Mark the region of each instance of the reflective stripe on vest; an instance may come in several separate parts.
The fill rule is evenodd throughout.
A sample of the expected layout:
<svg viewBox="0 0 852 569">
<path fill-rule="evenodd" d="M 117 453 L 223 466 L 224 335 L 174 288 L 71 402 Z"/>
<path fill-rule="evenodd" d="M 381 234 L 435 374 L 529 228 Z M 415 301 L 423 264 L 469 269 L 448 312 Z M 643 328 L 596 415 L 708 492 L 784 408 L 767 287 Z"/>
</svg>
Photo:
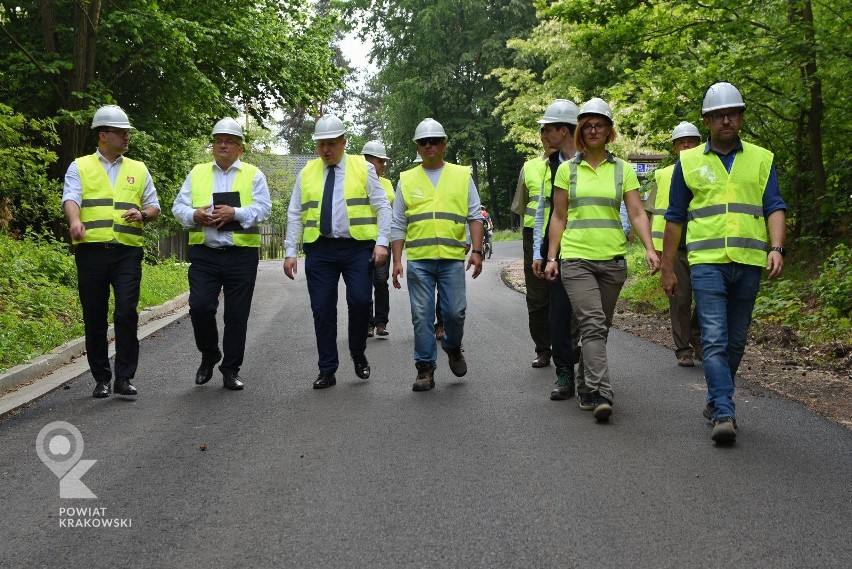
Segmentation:
<svg viewBox="0 0 852 569">
<path fill-rule="evenodd" d="M 545 180 L 549 181 L 549 177 L 550 172 L 548 160 L 542 157 L 538 157 L 526 162 L 523 167 L 524 181 L 528 191 L 528 202 L 525 209 L 524 220 L 524 227 L 533 228 L 540 194 L 542 193 Z M 550 210 L 550 206 L 546 204 L 544 217 L 545 221 L 549 218 Z"/>
<path fill-rule="evenodd" d="M 743 142 L 743 148 L 736 155 L 729 175 L 719 156 L 712 152 L 705 154 L 703 145 L 680 153 L 680 160 L 686 184 L 693 193 L 693 198 L 689 205 L 686 242 L 689 263 L 725 263 L 734 262 L 763 267 L 766 263 L 768 238 L 762 203 L 773 160 L 773 153 L 758 146 Z"/>
<path fill-rule="evenodd" d="M 567 219 L 561 242 L 561 255 L 562 259 L 579 258 L 591 260 L 607 260 L 626 253 L 626 241 L 620 219 L 620 208 L 624 184 L 625 161 L 608 155 L 608 160 L 598 166 L 598 170 L 608 164 L 612 164 L 613 176 L 611 184 L 601 181 L 606 188 L 605 195 L 588 195 L 590 188 L 585 188 L 582 183 L 578 184 L 578 179 L 582 156 L 578 155 L 560 166 L 560 170 L 564 167 L 568 169 L 569 177 Z M 590 176 L 594 170 L 587 164 Z"/>
<path fill-rule="evenodd" d="M 422 167 L 418 166 L 400 174 L 400 186 L 405 205 L 407 222 L 406 240 L 405 244 L 407 258 L 411 260 L 434 259 L 452 259 L 463 260 L 465 256 L 465 226 L 468 214 L 468 197 L 471 175 L 469 168 L 449 163 L 445 163 L 436 189 L 432 184 Z"/>
<path fill-rule="evenodd" d="M 212 203 L 215 162 L 197 164 L 191 171 L 191 196 L 193 208 L 209 207 Z M 250 206 L 253 202 L 253 181 L 258 167 L 245 162 L 241 162 L 241 168 L 236 171 L 230 190 L 240 194 L 240 207 Z M 259 227 L 253 226 L 246 229 L 241 228 L 233 231 L 232 239 L 235 246 L 246 247 L 261 247 L 261 239 Z M 204 243 L 204 227 L 196 226 L 189 230 L 189 245 L 199 245 Z"/>
<path fill-rule="evenodd" d="M 352 238 L 359 240 L 376 240 L 378 234 L 377 219 L 371 208 L 367 191 L 367 163 L 363 156 L 346 154 L 344 178 L 344 194 L 349 224 L 349 233 Z M 315 242 L 320 236 L 319 225 L 324 187 L 324 179 L 326 166 L 320 158 L 309 161 L 301 172 L 301 214 L 303 226 L 303 243 Z"/>
<path fill-rule="evenodd" d="M 664 168 L 655 170 L 654 175 L 657 188 L 654 206 L 651 233 L 655 250 L 662 251 L 664 233 L 666 222 L 664 215 L 668 207 L 671 181 L 674 170 L 674 164 Z"/>
<path fill-rule="evenodd" d="M 142 222 L 129 222 L 121 216 L 130 208 L 141 209 L 142 196 L 147 180 L 147 169 L 142 162 L 123 157 L 114 187 L 96 153 L 75 159 L 80 176 L 82 191 L 80 218 L 86 229 L 86 234 L 83 240 L 74 240 L 74 243 L 115 242 L 126 245 L 142 247 L 144 243 L 144 231 Z"/>
</svg>

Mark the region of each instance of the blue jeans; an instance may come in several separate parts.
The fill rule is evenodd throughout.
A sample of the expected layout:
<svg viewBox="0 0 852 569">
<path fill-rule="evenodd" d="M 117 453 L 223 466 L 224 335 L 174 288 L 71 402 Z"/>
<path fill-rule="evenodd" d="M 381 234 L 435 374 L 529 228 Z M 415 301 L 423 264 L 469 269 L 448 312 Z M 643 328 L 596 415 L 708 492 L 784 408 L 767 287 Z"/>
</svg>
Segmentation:
<svg viewBox="0 0 852 569">
<path fill-rule="evenodd" d="M 464 261 L 456 260 L 420 260 L 407 262 L 407 278 L 415 340 L 414 351 L 415 362 L 424 362 L 435 366 L 437 358 L 437 343 L 434 330 L 435 307 L 435 293 L 437 288 L 439 295 L 444 328 L 444 335 L 441 341 L 443 350 L 451 350 L 461 347 L 466 310 L 466 291 Z"/>
<path fill-rule="evenodd" d="M 734 263 L 722 264 L 696 264 L 691 266 L 692 287 L 699 319 L 706 381 L 708 392 L 706 402 L 713 407 L 713 420 L 723 417 L 736 418 L 733 398 L 735 390 L 735 377 L 745 349 L 748 329 L 761 278 L 761 267 Z"/>
</svg>

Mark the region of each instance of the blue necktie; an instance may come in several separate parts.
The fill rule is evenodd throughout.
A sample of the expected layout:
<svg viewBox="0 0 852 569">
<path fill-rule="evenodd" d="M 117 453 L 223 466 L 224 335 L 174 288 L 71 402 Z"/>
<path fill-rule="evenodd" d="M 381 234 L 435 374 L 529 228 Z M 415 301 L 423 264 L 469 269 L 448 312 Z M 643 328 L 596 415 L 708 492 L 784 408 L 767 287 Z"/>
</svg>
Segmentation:
<svg viewBox="0 0 852 569">
<path fill-rule="evenodd" d="M 330 237 L 332 232 L 332 202 L 334 190 L 335 178 L 335 165 L 329 165 L 324 187 L 323 197 L 321 207 L 320 230 L 321 235 Z"/>
</svg>

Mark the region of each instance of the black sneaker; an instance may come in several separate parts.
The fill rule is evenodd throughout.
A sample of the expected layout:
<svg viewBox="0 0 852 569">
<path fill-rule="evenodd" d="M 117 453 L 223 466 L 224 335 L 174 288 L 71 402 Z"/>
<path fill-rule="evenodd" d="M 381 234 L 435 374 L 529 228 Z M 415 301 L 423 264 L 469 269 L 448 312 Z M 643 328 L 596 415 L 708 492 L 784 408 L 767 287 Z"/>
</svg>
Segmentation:
<svg viewBox="0 0 852 569">
<path fill-rule="evenodd" d="M 594 401 L 592 393 L 578 393 L 577 396 L 579 401 L 579 405 L 580 409 L 585 410 L 593 410 L 595 407 Z"/>
<path fill-rule="evenodd" d="M 718 444 L 729 444 L 735 442 L 736 438 L 736 421 L 731 417 L 721 417 L 713 421 L 713 428 L 711 436 L 711 439 Z"/>
<path fill-rule="evenodd" d="M 600 422 L 608 421 L 609 418 L 612 414 L 612 403 L 606 398 L 602 396 L 599 392 L 595 391 L 593 394 L 593 399 L 594 407 L 593 414 L 595 419 Z"/>
</svg>

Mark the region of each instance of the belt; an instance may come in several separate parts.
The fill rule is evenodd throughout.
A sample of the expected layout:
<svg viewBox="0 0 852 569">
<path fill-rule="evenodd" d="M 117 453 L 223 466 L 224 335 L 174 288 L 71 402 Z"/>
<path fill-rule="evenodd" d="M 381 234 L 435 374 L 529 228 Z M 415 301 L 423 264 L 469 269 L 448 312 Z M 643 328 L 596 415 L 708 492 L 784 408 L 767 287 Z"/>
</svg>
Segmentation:
<svg viewBox="0 0 852 569">
<path fill-rule="evenodd" d="M 601 263 L 613 261 L 621 261 L 626 259 L 623 255 L 619 255 L 612 258 L 613 259 L 597 260 L 591 260 L 575 258 L 563 259 L 565 261 L 576 261 L 585 260 L 590 262 Z"/>
<path fill-rule="evenodd" d="M 75 246 L 79 248 L 81 247 L 91 249 L 115 249 L 131 247 L 131 246 L 123 244 L 116 242 L 85 242 L 83 243 L 79 243 Z"/>
<path fill-rule="evenodd" d="M 222 253 L 239 249 L 240 247 L 233 245 L 231 245 L 216 247 L 205 245 L 194 245 L 191 247 L 202 247 L 206 250 Z"/>
</svg>

